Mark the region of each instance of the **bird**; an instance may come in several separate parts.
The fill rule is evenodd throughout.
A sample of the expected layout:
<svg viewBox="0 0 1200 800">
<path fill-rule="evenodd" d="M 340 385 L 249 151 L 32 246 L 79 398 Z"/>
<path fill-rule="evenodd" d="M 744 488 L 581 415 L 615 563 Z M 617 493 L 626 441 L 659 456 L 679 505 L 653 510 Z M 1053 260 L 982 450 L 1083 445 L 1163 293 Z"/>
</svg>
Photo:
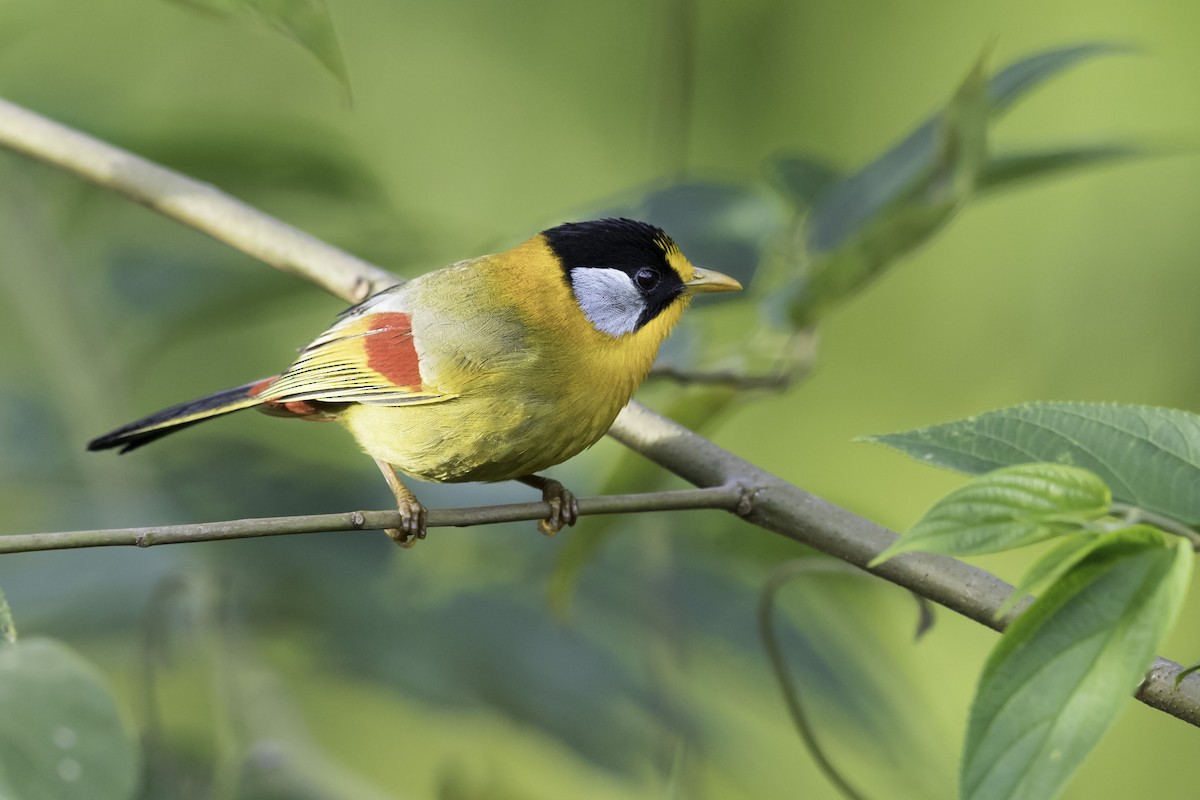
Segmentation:
<svg viewBox="0 0 1200 800">
<path fill-rule="evenodd" d="M 386 533 L 407 548 L 426 535 L 427 511 L 396 473 L 439 483 L 518 481 L 540 490 L 551 511 L 537 526 L 547 536 L 578 520 L 578 500 L 559 481 L 537 474 L 580 453 L 601 438 L 647 376 L 660 347 L 696 293 L 739 291 L 740 282 L 720 272 L 695 267 L 660 227 L 626 218 L 608 218 L 553 226 L 507 251 L 460 261 L 382 291 L 343 312 L 330 327 L 308 344 L 282 373 L 161 410 L 90 441 L 90 451 L 120 448 L 121 454 L 208 419 L 252 407 L 276 417 L 339 422 L 376 463 L 396 499 L 400 524 Z"/>
</svg>

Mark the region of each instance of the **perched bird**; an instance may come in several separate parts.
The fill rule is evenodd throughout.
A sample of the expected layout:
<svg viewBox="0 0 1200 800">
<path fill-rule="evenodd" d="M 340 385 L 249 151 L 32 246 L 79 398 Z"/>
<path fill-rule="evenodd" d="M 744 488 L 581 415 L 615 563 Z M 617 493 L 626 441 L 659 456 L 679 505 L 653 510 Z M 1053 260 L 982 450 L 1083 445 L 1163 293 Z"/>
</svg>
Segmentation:
<svg viewBox="0 0 1200 800">
<path fill-rule="evenodd" d="M 205 419 L 254 406 L 270 415 L 342 423 L 377 464 L 397 499 L 402 523 L 387 534 L 406 547 L 425 535 L 426 511 L 394 471 L 436 482 L 518 480 L 541 490 L 553 513 L 538 526 L 547 535 L 575 522 L 578 510 L 574 496 L 558 482 L 535 474 L 578 453 L 600 439 L 648 373 L 661 344 L 696 293 L 739 290 L 741 284 L 726 275 L 694 267 L 662 229 L 624 218 L 554 226 L 506 252 L 462 261 L 383 291 L 345 312 L 281 374 L 165 409 L 91 441 L 88 450 L 120 448 L 123 453 Z"/>
</svg>

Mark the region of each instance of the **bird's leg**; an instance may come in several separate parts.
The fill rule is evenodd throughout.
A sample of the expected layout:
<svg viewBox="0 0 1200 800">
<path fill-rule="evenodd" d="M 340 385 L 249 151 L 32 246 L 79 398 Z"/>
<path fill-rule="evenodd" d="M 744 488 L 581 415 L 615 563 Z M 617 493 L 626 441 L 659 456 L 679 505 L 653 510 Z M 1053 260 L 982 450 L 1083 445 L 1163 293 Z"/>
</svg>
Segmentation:
<svg viewBox="0 0 1200 800">
<path fill-rule="evenodd" d="M 385 461 L 377 458 L 373 460 L 381 471 L 396 500 L 401 519 L 401 527 L 385 529 L 385 533 L 402 547 L 411 548 L 417 540 L 426 538 L 426 510 L 411 491 L 401 482 L 392 466 Z"/>
<path fill-rule="evenodd" d="M 549 517 L 538 522 L 538 530 L 545 535 L 553 536 L 565 525 L 573 526 L 577 521 L 579 513 L 578 502 L 575 496 L 558 481 L 536 475 L 528 475 L 516 479 L 522 483 L 541 490 L 543 501 L 551 505 L 551 513 Z"/>
</svg>

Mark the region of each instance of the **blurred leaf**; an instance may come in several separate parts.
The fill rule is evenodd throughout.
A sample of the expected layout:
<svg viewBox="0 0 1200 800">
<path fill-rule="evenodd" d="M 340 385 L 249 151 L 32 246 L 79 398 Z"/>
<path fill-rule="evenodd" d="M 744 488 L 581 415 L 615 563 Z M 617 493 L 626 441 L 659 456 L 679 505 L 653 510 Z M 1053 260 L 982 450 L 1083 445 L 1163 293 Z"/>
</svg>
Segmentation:
<svg viewBox="0 0 1200 800">
<path fill-rule="evenodd" d="M 1109 511 L 1111 500 L 1109 489 L 1100 478 L 1084 469 L 1056 464 L 1033 463 L 998 469 L 974 480 L 943 498 L 915 524 L 909 532 L 871 562 L 872 567 L 900 553 L 917 550 L 954 556 L 996 552 L 1024 546 L 1077 531 L 1082 523 L 1101 517 Z"/>
<path fill-rule="evenodd" d="M 985 667 L 971 713 L 963 760 L 960 789 L 963 800 L 1039 799 L 1057 796 L 1069 778 L 1115 718 L 1145 674 L 1164 635 L 1179 611 L 1190 575 L 1193 556 L 1188 543 L 1180 538 L 1165 543 L 1163 534 L 1146 526 L 1114 533 L 1063 576 L 1009 626 Z"/>
<path fill-rule="evenodd" d="M 0 645 L 16 643 L 17 638 L 17 634 L 15 625 L 10 608 L 2 591 L 0 591 Z"/>
<path fill-rule="evenodd" d="M 977 188 L 981 191 L 1006 188 L 1013 184 L 1028 180 L 1053 176 L 1060 172 L 1092 166 L 1096 166 L 1139 155 L 1143 152 L 1136 147 L 1121 145 L 1070 146 L 1061 149 L 1008 154 L 990 157 L 978 178 Z"/>
<path fill-rule="evenodd" d="M 1090 44 L 1044 52 L 1011 65 L 987 81 L 982 56 L 946 107 L 920 125 L 903 140 L 853 174 L 839 179 L 830 168 L 810 157 L 782 156 L 770 160 L 766 170 L 798 210 L 809 209 L 804 245 L 808 272 L 797 279 L 795 262 L 775 304 L 787 306 L 786 318 L 799 328 L 814 324 L 826 311 L 869 282 L 895 260 L 929 239 L 977 192 L 1070 167 L 1101 164 L 1129 151 L 1116 147 L 1070 148 L 1038 154 L 1006 156 L 992 162 L 987 150 L 987 130 L 990 123 L 1028 91 L 1067 68 L 1089 58 L 1124 50 L 1116 45 Z"/>
<path fill-rule="evenodd" d="M 124 727 L 110 691 L 94 667 L 60 643 L 47 639 L 28 639 L 14 644 L 0 645 L 0 784 L 8 788 L 14 800 L 119 800 L 131 797 L 137 784 L 138 754 L 136 744 Z"/>
<path fill-rule="evenodd" d="M 989 412 L 976 417 L 911 431 L 863 438 L 893 447 L 921 461 L 966 473 L 985 473 L 1002 466 L 1039 461 L 1078 466 L 1097 474 L 1112 490 L 1113 498 L 1194 526 L 1200 519 L 1200 416 L 1175 409 L 1104 403 L 1043 402 Z"/>
<path fill-rule="evenodd" d="M 818 159 L 806 156 L 779 156 L 768 161 L 766 167 L 769 179 L 799 210 L 814 206 L 832 187 L 844 179 L 844 175 L 837 169 Z"/>
<path fill-rule="evenodd" d="M 964 201 L 974 192 L 977 179 L 988 157 L 988 126 L 991 108 L 986 70 L 986 62 L 990 52 L 990 46 L 980 56 L 943 112 L 934 174 L 930 177 L 930 190 L 937 191 L 939 184 L 955 198 Z"/>
<path fill-rule="evenodd" d="M 211 783 L 202 796 L 232 800 L 380 800 L 397 797 L 374 787 L 338 763 L 309 739 L 305 726 L 276 675 L 264 666 L 236 623 L 231 608 L 229 586 L 201 571 L 161 582 L 148 603 L 145 688 L 148 722 L 144 737 L 147 759 L 144 793 L 150 797 L 195 796 L 196 788 Z M 207 711 L 196 726 L 195 712 L 180 715 L 178 707 L 198 704 Z"/>
<path fill-rule="evenodd" d="M 1021 97 L 1053 76 L 1082 62 L 1096 57 L 1134 52 L 1135 48 L 1125 44 L 1113 42 L 1093 42 L 1043 52 L 1014 63 L 997 73 L 990 83 L 991 102 L 993 110 L 997 115 L 1006 111 Z"/>
<path fill-rule="evenodd" d="M 299 44 L 318 60 L 327 71 L 335 77 L 349 96 L 351 90 L 350 79 L 332 21 L 324 0 L 171 0 L 172 2 L 198 10 L 223 16 L 248 18 L 263 23 Z"/>
<path fill-rule="evenodd" d="M 870 281 L 895 258 L 917 246 L 945 223 L 973 192 L 978 175 L 986 158 L 986 138 L 989 113 L 987 84 L 981 57 L 944 110 L 896 147 L 826 192 L 807 220 L 807 248 L 814 258 L 802 291 L 793 298 L 787 315 L 797 328 L 810 325 L 829 308 Z"/>
</svg>

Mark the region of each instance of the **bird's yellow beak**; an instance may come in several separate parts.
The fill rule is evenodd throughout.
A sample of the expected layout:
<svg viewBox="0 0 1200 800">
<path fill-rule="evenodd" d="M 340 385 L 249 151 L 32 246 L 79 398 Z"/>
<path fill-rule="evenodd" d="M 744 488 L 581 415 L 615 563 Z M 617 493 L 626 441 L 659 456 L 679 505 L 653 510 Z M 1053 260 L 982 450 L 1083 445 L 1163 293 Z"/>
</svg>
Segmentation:
<svg viewBox="0 0 1200 800">
<path fill-rule="evenodd" d="M 686 289 L 690 293 L 708 293 L 734 291 L 741 290 L 743 286 L 735 279 L 717 271 L 695 268 L 693 278 L 684 284 Z"/>
</svg>

